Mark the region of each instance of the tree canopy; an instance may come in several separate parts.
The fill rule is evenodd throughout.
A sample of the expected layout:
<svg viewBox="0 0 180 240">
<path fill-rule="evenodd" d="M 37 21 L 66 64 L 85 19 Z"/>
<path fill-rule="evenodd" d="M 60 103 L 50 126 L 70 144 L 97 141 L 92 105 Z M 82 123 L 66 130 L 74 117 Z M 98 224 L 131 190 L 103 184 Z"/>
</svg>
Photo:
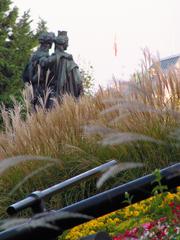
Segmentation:
<svg viewBox="0 0 180 240">
<path fill-rule="evenodd" d="M 18 8 L 11 6 L 11 0 L 1 0 L 0 3 L 0 103 L 4 102 L 5 105 L 10 106 L 11 104 L 11 96 L 15 96 L 17 99 L 20 95 L 20 92 L 23 86 L 22 81 L 22 72 L 24 67 L 27 62 L 32 51 L 38 44 L 38 38 L 39 34 L 47 29 L 45 20 L 40 19 L 36 29 L 34 30 L 31 29 L 31 22 L 32 22 L 29 11 L 26 12 L 21 16 L 18 15 Z"/>
</svg>

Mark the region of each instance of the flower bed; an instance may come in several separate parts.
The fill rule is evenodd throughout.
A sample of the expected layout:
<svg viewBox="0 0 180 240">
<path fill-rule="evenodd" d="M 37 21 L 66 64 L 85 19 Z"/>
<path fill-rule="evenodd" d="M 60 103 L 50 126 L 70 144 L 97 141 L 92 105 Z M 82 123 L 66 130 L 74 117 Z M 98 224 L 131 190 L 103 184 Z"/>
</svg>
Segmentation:
<svg viewBox="0 0 180 240">
<path fill-rule="evenodd" d="M 180 188 L 179 186 L 176 193 L 167 193 L 159 194 L 135 204 L 130 205 L 127 207 L 89 222 L 73 228 L 61 237 L 59 239 L 72 240 L 77 240 L 84 236 L 90 235 L 95 233 L 99 231 L 105 231 L 109 233 L 113 240 L 130 239 L 155 239 L 180 239 L 179 234 L 180 236 Z"/>
<path fill-rule="evenodd" d="M 168 205 L 172 208 L 172 210 L 174 217 L 173 219 L 168 219 L 167 217 L 163 217 L 157 220 L 145 223 L 138 227 L 136 227 L 130 230 L 126 230 L 124 234 L 118 234 L 117 236 L 113 237 L 113 240 L 120 240 L 131 239 L 135 240 L 142 239 L 140 240 L 151 239 L 155 240 L 164 239 L 176 239 L 180 238 L 180 204 L 175 206 L 174 202 L 173 202 Z"/>
</svg>

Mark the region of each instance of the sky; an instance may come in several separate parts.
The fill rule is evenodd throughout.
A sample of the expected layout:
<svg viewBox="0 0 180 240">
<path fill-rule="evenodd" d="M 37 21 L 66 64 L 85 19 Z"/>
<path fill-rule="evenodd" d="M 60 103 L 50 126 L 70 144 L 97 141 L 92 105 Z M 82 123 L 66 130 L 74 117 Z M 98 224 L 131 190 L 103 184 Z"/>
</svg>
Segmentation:
<svg viewBox="0 0 180 240">
<path fill-rule="evenodd" d="M 53 31 L 57 34 L 58 29 L 68 31 L 69 41 L 69 47 L 67 52 L 72 54 L 76 62 L 81 66 L 88 70 L 89 66 L 93 65 L 93 73 L 95 80 L 95 84 L 105 86 L 111 84 L 113 75 L 118 80 L 127 81 L 134 72 L 139 69 L 139 66 L 143 57 L 142 51 L 147 47 L 154 56 L 158 55 L 162 58 L 180 53 L 180 16 L 179 12 L 180 6 L 180 0 L 53 0 L 49 1 L 41 0 L 12 0 L 14 5 L 19 8 L 20 16 L 25 11 L 30 10 L 30 14 L 33 21 L 32 28 L 35 28 L 39 17 L 46 21 L 49 31 Z M 114 40 L 116 37 L 117 55 L 115 57 L 114 46 Z"/>
</svg>

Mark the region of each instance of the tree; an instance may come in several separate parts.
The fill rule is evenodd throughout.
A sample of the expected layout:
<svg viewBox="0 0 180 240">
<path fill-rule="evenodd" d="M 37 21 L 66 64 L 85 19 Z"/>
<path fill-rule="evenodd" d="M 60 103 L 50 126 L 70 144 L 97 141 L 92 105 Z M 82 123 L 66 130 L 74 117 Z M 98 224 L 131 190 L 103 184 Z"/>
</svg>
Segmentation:
<svg viewBox="0 0 180 240">
<path fill-rule="evenodd" d="M 80 70 L 81 76 L 83 84 L 84 93 L 85 95 L 89 95 L 89 96 L 93 94 L 94 81 L 93 72 L 93 68 L 90 64 L 90 66 L 87 67 L 89 68 L 81 67 Z"/>
<path fill-rule="evenodd" d="M 38 44 L 38 37 L 40 32 L 47 30 L 45 22 L 41 19 L 39 23 L 36 31 L 31 30 L 31 24 L 30 13 L 29 11 L 25 12 L 19 19 L 18 16 L 18 10 L 16 7 L 11 10 L 10 8 L 11 0 L 1 0 L 0 3 L 0 102 L 4 102 L 8 107 L 11 103 L 11 96 L 19 97 L 23 85 L 21 80 L 24 67 L 27 62 L 32 51 Z"/>
<path fill-rule="evenodd" d="M 37 25 L 36 33 L 36 37 L 37 37 L 42 33 L 47 31 L 47 22 L 45 21 L 41 18 L 39 18 L 39 21 Z"/>
<path fill-rule="evenodd" d="M 10 74 L 12 74 L 10 65 L 11 65 L 7 60 L 7 59 L 9 56 L 9 51 L 8 46 L 10 39 L 9 40 L 9 35 L 12 30 L 14 27 L 18 13 L 17 8 L 13 8 L 11 11 L 9 8 L 11 2 L 9 1 L 11 0 L 1 0 L 0 3 L 0 102 L 3 98 L 3 95 L 5 91 L 6 93 L 7 86 L 10 81 L 9 77 L 12 75 Z"/>
</svg>

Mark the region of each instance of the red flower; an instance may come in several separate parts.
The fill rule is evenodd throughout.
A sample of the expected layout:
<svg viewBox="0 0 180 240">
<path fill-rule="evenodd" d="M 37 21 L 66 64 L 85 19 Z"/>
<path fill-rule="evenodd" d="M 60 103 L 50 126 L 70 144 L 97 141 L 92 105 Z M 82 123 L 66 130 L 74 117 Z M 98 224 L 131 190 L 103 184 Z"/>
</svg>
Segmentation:
<svg viewBox="0 0 180 240">
<path fill-rule="evenodd" d="M 172 207 L 176 204 L 173 202 L 172 202 L 168 204 L 170 205 L 168 206 Z"/>
<path fill-rule="evenodd" d="M 124 235 L 127 237 L 137 237 L 138 230 L 137 226 L 136 228 L 134 228 L 128 231 L 126 231 Z"/>
<path fill-rule="evenodd" d="M 153 223 L 146 223 L 141 226 L 146 230 L 150 230 L 154 225 Z"/>
</svg>

